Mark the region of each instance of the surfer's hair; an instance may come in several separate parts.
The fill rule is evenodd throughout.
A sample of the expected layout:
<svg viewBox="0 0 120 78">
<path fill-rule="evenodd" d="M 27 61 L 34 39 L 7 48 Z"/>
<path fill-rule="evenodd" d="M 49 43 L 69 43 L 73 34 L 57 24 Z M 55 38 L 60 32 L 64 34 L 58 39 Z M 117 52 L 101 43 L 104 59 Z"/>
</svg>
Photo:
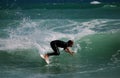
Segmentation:
<svg viewBox="0 0 120 78">
<path fill-rule="evenodd" d="M 68 45 L 70 45 L 74 43 L 72 40 L 68 40 L 67 44 L 68 42 Z"/>
</svg>

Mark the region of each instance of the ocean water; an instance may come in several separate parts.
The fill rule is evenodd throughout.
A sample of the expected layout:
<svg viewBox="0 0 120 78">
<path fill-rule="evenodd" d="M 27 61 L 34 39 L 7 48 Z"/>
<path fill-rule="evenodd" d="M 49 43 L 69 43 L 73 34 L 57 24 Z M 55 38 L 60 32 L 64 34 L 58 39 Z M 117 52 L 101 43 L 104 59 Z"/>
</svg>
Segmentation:
<svg viewBox="0 0 120 78">
<path fill-rule="evenodd" d="M 64 3 L 64 7 L 60 8 L 60 4 L 57 8 L 53 7 L 53 5 L 58 5 L 53 3 L 52 8 L 53 9 L 47 7 L 48 8 L 41 8 L 37 7 L 33 8 L 24 8 L 24 6 L 14 9 L 5 8 L 0 10 L 0 78 L 119 78 L 120 76 L 120 20 L 120 8 L 118 4 L 110 5 L 112 4 L 107 4 L 96 6 L 98 5 L 87 5 L 87 7 L 84 6 L 80 8 L 72 7 L 74 8 L 69 7 L 65 8 L 66 5 Z M 52 50 L 49 45 L 50 41 L 55 40 L 57 39 L 61 39 L 60 40 L 66 41 L 70 39 L 74 40 L 75 44 L 72 48 L 76 55 L 72 56 L 60 49 L 60 56 L 55 56 L 50 58 L 50 63 L 48 66 L 44 61 L 39 55 L 39 54 L 43 54 L 48 52 L 52 52 Z"/>
</svg>

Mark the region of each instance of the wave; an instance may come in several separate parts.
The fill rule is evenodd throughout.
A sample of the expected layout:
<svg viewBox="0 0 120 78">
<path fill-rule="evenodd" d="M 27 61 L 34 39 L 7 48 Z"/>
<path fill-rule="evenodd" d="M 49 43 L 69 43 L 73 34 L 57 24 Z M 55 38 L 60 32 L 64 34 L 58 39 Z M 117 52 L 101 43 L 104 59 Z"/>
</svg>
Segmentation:
<svg viewBox="0 0 120 78">
<path fill-rule="evenodd" d="M 29 3 L 18 4 L 14 2 L 12 3 L 1 4 L 0 10 L 1 9 L 90 9 L 94 8 L 109 7 L 113 7 L 111 8 L 115 7 L 119 7 L 119 3 L 106 3 L 102 2 L 104 3 L 96 1 L 93 1 L 89 3 L 34 3 L 30 4 L 32 3 L 27 4 Z"/>
<path fill-rule="evenodd" d="M 93 8 L 97 8 L 101 6 L 100 4 L 98 5 L 94 5 L 94 6 L 88 3 L 39 3 L 33 4 L 35 3 L 29 4 L 26 3 L 25 5 L 24 3 L 19 5 L 18 5 L 14 3 L 9 4 L 8 2 L 8 5 L 1 5 L 0 9 L 20 9 L 18 8 L 25 9 L 84 9 Z"/>
<path fill-rule="evenodd" d="M 24 19 L 18 22 L 17 20 L 7 26 L 10 28 L 5 29 L 8 35 L 9 35 L 8 39 L 1 39 L 1 49 L 9 49 L 24 48 L 29 46 L 30 47 L 34 46 L 39 47 L 41 52 L 49 51 L 50 49 L 48 45 L 49 45 L 50 41 L 58 39 L 64 39 L 62 40 L 72 39 L 76 41 L 77 40 L 87 35 L 94 34 L 96 32 L 102 32 L 117 29 L 113 27 L 115 27 L 119 28 L 119 22 L 117 25 L 116 22 L 114 20 L 110 20 L 104 19 L 106 20 L 100 19 L 102 20 L 97 19 L 89 20 L 81 21 L 83 20 L 79 20 L 73 21 L 75 20 L 61 19 L 57 19 L 49 20 L 51 19 L 41 20 L 31 20 L 28 18 L 24 18 Z M 111 23 L 111 21 L 113 25 L 116 24 L 116 26 L 109 26 L 109 23 Z M 104 30 L 102 29 L 103 27 L 104 29 Z M 107 23 L 108 25 L 106 25 Z"/>
<path fill-rule="evenodd" d="M 119 8 L 120 9 L 119 7 L 113 8 L 107 8 L 102 6 L 102 7 L 94 9 L 35 9 L 37 8 L 33 9 L 28 9 L 22 10 L 24 9 L 11 10 L 7 9 L 3 10 L 0 10 L 0 16 L 1 14 L 0 18 L 2 21 L 10 19 L 8 20 L 21 20 L 26 17 L 33 19 L 104 19 L 102 18 L 109 19 L 118 19 L 120 18 L 119 14 L 120 12 Z M 4 23 L 3 24 L 4 26 Z"/>
<path fill-rule="evenodd" d="M 112 5 L 104 5 L 103 8 L 114 8 L 118 7 L 118 5 L 114 5 L 110 4 Z"/>
<path fill-rule="evenodd" d="M 120 50 L 119 45 L 120 47 L 119 40 L 120 40 L 119 33 L 119 24 L 117 19 L 89 19 L 85 20 L 77 19 L 72 20 L 66 19 L 49 19 L 41 20 L 35 19 L 37 20 L 32 20 L 28 18 L 24 18 L 24 19 L 18 22 L 17 20 L 9 24 L 9 29 L 8 26 L 5 30 L 10 33 L 8 33 L 9 37 L 1 39 L 0 40 L 0 51 L 1 59 L 6 59 L 9 61 L 7 61 L 7 62 L 11 61 L 20 62 L 27 62 L 25 61 L 32 62 L 40 62 L 40 59 L 39 54 L 43 54 L 48 52 L 52 52 L 52 50 L 49 45 L 50 41 L 54 40 L 59 39 L 66 41 L 69 39 L 71 39 L 75 41 L 75 44 L 72 49 L 76 52 L 76 55 L 74 59 L 70 58 L 72 59 L 70 60 L 77 60 L 72 62 L 74 63 L 79 63 L 77 64 L 83 63 L 81 64 L 88 63 L 98 63 L 98 60 L 100 64 L 101 63 L 110 61 L 115 62 L 115 61 L 119 62 L 119 60 L 118 55 L 119 57 L 118 51 Z M 67 64 L 72 63 L 66 60 L 70 59 L 68 55 L 67 57 L 63 52 L 61 52 L 62 56 L 58 57 L 61 59 L 58 61 L 65 63 L 66 61 L 69 63 Z M 63 61 L 64 56 L 66 59 Z M 1 60 L 2 62 L 5 60 Z M 15 22 L 17 21 L 18 23 Z M 9 60 L 8 59 L 12 59 L 10 60 Z M 116 59 L 117 57 L 117 61 Z"/>
<path fill-rule="evenodd" d="M 1 34 L 3 35 L 8 34 L 4 37 L 0 38 L 0 69 L 0 73 L 4 74 L 8 74 L 9 75 L 4 75 L 4 77 L 27 77 L 46 77 L 46 75 L 50 77 L 52 74 L 52 77 L 58 77 L 58 78 L 62 76 L 65 77 L 71 76 L 71 75 L 75 77 L 89 77 L 91 76 L 95 78 L 96 78 L 96 75 L 94 75 L 100 73 L 97 77 L 108 77 L 110 75 L 107 73 L 111 73 L 113 75 L 110 77 L 116 76 L 119 78 L 119 73 L 116 74 L 116 72 L 119 72 L 120 62 L 120 57 L 119 59 L 120 53 L 120 38 L 119 34 L 120 34 L 119 28 L 120 22 L 119 24 L 119 19 L 71 19 L 73 20 L 67 19 L 36 19 L 24 18 L 24 19 L 20 21 L 16 20 L 13 21 L 8 24 L 8 26 L 3 29 L 1 30 L 3 30 L 5 34 Z M 50 57 L 50 64 L 46 65 L 45 61 L 38 55 L 42 53 L 52 52 L 52 51 L 49 44 L 53 39 L 58 39 L 66 41 L 69 39 L 73 39 L 75 43 L 75 44 L 72 48 L 72 50 L 76 52 L 74 56 L 72 56 L 66 53 L 61 49 L 60 50 L 60 56 Z M 101 76 L 101 72 L 103 75 Z M 27 76 L 26 74 L 27 71 Z"/>
</svg>

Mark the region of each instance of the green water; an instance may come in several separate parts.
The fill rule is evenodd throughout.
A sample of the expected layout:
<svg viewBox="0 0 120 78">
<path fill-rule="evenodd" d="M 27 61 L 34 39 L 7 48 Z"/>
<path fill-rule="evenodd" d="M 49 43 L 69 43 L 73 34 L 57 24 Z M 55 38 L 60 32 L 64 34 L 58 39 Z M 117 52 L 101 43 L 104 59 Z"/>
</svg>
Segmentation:
<svg viewBox="0 0 120 78">
<path fill-rule="evenodd" d="M 39 7 L 35 8 L 35 5 L 28 5 L 32 7 L 31 9 L 29 6 L 29 9 L 23 6 L 24 7 L 18 8 L 2 8 L 0 11 L 0 77 L 3 78 L 61 78 L 61 77 L 65 78 L 69 77 L 70 78 L 119 78 L 120 76 L 119 74 L 120 70 L 120 35 L 119 37 L 120 31 L 120 9 L 118 4 L 113 4 L 109 5 L 104 4 L 100 5 L 80 5 L 83 7 L 79 8 L 75 8 L 79 6 L 79 4 L 72 4 L 71 6 L 67 4 L 67 5 L 62 6 L 59 8 L 54 7 L 56 6 L 60 7 L 60 6 L 61 5 L 48 5 L 52 7 L 44 9 Z M 75 43 L 72 49 L 75 53 L 75 54 L 76 55 L 72 56 L 60 49 L 60 56 L 55 56 L 50 58 L 50 63 L 48 66 L 44 61 L 44 60 L 40 58 L 39 54 L 43 53 L 52 52 L 52 50 L 49 45 L 50 41 L 58 39 L 66 41 L 70 39 L 74 40 Z"/>
</svg>

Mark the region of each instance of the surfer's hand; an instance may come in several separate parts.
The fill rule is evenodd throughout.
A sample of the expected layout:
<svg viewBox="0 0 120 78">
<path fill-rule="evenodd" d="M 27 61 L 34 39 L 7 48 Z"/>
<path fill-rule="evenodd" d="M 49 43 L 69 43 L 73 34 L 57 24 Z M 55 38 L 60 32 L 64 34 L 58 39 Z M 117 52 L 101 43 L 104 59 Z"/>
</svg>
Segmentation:
<svg viewBox="0 0 120 78">
<path fill-rule="evenodd" d="M 74 52 L 70 52 L 70 53 L 73 57 L 74 53 Z"/>
<path fill-rule="evenodd" d="M 65 51 L 73 56 L 74 54 L 74 52 L 70 51 L 69 48 L 66 48 Z"/>
</svg>

